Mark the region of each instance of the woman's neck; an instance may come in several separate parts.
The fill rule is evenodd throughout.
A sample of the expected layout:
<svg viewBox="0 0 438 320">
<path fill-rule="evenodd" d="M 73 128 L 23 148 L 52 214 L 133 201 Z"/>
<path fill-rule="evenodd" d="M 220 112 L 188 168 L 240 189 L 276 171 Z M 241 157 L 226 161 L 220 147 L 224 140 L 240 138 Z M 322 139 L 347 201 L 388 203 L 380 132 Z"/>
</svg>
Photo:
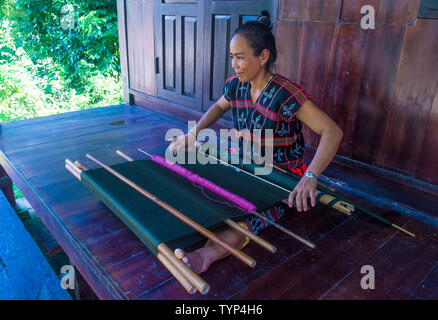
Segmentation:
<svg viewBox="0 0 438 320">
<path fill-rule="evenodd" d="M 262 90 L 263 90 L 273 74 L 272 72 L 268 70 L 263 70 L 265 71 L 260 72 L 258 76 L 252 80 L 250 80 L 251 86 L 252 89 L 257 91 Z"/>
</svg>

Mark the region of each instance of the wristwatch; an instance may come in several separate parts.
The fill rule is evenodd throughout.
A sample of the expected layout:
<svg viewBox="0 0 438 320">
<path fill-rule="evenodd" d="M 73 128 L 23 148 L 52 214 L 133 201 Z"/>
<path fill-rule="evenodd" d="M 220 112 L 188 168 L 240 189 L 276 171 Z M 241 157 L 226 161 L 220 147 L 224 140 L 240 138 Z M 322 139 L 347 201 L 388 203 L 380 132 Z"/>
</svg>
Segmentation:
<svg viewBox="0 0 438 320">
<path fill-rule="evenodd" d="M 314 173 L 312 171 L 308 170 L 309 171 L 306 171 L 304 175 L 307 177 L 312 178 L 318 179 L 317 178 L 318 176 Z"/>
</svg>

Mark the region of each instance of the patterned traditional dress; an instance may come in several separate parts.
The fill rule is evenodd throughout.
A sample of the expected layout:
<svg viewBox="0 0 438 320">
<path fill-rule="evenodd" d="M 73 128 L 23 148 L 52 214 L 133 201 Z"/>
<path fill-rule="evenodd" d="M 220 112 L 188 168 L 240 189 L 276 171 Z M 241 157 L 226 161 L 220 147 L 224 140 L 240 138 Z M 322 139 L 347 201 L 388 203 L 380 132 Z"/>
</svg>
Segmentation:
<svg viewBox="0 0 438 320">
<path fill-rule="evenodd" d="M 273 139 L 265 138 L 262 133 L 261 141 L 263 154 L 263 146 L 273 145 L 273 160 L 274 164 L 298 174 L 303 175 L 307 168 L 303 160 L 304 148 L 304 141 L 302 131 L 302 122 L 295 116 L 301 106 L 309 97 L 303 90 L 286 78 L 276 74 L 267 84 L 254 105 L 251 100 L 251 82 L 239 82 L 237 75 L 226 80 L 224 87 L 224 97 L 231 103 L 231 113 L 235 129 L 239 131 L 247 129 L 250 134 L 256 129 L 273 129 Z M 286 204 L 282 203 L 262 212 L 266 217 L 275 221 L 281 218 L 289 208 Z M 261 218 L 253 217 L 247 223 L 248 229 L 256 234 L 267 225 Z M 243 135 L 243 139 L 250 139 L 249 135 Z"/>
</svg>

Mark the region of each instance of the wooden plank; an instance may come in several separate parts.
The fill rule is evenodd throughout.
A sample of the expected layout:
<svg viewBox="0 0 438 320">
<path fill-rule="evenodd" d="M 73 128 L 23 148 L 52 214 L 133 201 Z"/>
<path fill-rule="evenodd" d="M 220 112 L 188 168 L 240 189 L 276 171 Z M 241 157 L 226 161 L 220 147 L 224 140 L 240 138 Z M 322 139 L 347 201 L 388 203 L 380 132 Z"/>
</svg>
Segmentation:
<svg viewBox="0 0 438 320">
<path fill-rule="evenodd" d="M 216 101 L 222 96 L 225 81 L 231 72 L 228 68 L 229 64 L 229 57 L 230 53 L 229 51 L 230 33 L 231 15 L 213 15 L 212 22 L 212 39 L 213 37 L 212 46 L 212 55 L 210 58 L 212 61 L 212 74 L 211 79 L 212 85 L 209 100 Z"/>
<path fill-rule="evenodd" d="M 236 295 L 247 287 L 260 282 L 272 270 L 276 268 L 285 261 L 303 252 L 314 251 L 303 244 L 273 228 L 269 228 L 262 231 L 260 235 L 262 238 L 271 243 L 275 243 L 278 250 L 274 255 L 262 249 L 252 242 L 244 249 L 247 254 L 254 258 L 257 262 L 256 268 L 252 269 L 248 268 L 235 258 L 229 257 L 210 266 L 209 270 L 202 274 L 204 280 L 210 284 L 211 288 L 211 295 L 207 296 L 202 296 L 198 294 L 191 296 L 187 296 L 186 299 L 236 299 Z M 319 206 L 308 213 L 299 214 L 295 209 L 290 209 L 286 217 L 281 223 L 285 227 L 310 240 L 319 246 L 321 241 L 325 241 L 324 238 L 327 233 L 345 223 L 349 218 L 323 206 Z M 158 288 L 150 291 L 141 296 L 142 299 L 159 299 L 163 295 L 172 299 L 182 298 L 173 292 L 178 285 L 176 281 L 172 281 L 164 284 Z M 256 293 L 253 293 L 241 299 L 256 299 L 261 296 L 265 299 L 272 299 L 269 290 L 268 292 L 264 289 Z M 227 279 L 226 283 L 222 279 Z"/>
<path fill-rule="evenodd" d="M 324 109 L 325 102 L 325 89 L 328 84 L 328 80 L 329 71 L 333 62 L 335 49 L 334 45 L 336 37 L 337 29 L 334 24 L 310 22 L 303 23 L 303 25 L 298 74 L 298 84 L 305 92 L 309 94 L 316 105 Z M 306 143 L 313 146 L 317 146 L 319 138 L 315 133 L 305 126 L 303 132 Z"/>
<path fill-rule="evenodd" d="M 234 296 L 233 299 L 259 299 L 262 295 L 271 299 L 309 299 L 314 300 L 319 299 L 349 273 L 352 269 L 362 265 L 369 253 L 374 251 L 385 241 L 393 236 L 395 232 L 393 228 L 386 226 L 364 214 L 356 214 L 355 216 L 325 235 L 317 244 L 317 248 L 313 250 L 304 250 L 293 256 L 286 259 L 278 266 L 272 269 L 258 281 L 247 286 Z M 389 219 L 403 225 L 407 218 L 393 213 Z M 273 282 L 277 285 L 272 286 Z"/>
<path fill-rule="evenodd" d="M 282 20 L 308 21 L 331 22 L 338 22 L 342 6 L 343 1 L 341 0 L 328 1 L 314 0 L 282 0 L 280 3 L 280 10 L 279 19 Z"/>
<path fill-rule="evenodd" d="M 359 97 L 356 103 L 356 112 L 355 131 L 352 137 L 355 143 L 355 147 L 352 153 L 352 158 L 357 159 L 370 164 L 376 164 L 379 154 L 375 150 L 382 150 L 383 137 L 387 123 L 388 112 L 393 94 L 395 78 L 397 73 L 398 62 L 400 58 L 404 34 L 407 27 L 400 25 L 387 25 L 383 28 L 379 28 L 374 30 L 367 30 L 368 34 L 368 38 L 366 46 L 365 64 L 363 70 L 362 77 L 358 94 Z"/>
<path fill-rule="evenodd" d="M 419 20 L 416 27 L 409 27 L 407 30 L 395 83 L 394 95 L 390 105 L 390 111 L 388 117 L 388 122 L 384 137 L 384 159 L 381 159 L 380 164 L 389 169 L 409 175 L 413 175 L 416 170 L 423 171 L 422 178 L 434 184 L 438 184 L 437 169 L 433 164 L 431 168 L 424 167 L 422 163 L 423 159 L 433 158 L 434 139 L 424 140 L 427 129 L 430 135 L 436 135 L 436 126 L 432 124 L 438 119 L 432 111 L 432 105 L 438 84 L 438 79 L 435 71 L 438 67 L 438 63 L 435 54 L 438 49 L 438 37 L 436 33 L 438 26 L 438 20 Z"/>
<path fill-rule="evenodd" d="M 194 96 L 196 92 L 196 73 L 197 69 L 196 52 L 197 48 L 196 46 L 197 40 L 196 38 L 198 25 L 198 21 L 196 17 L 183 17 L 183 43 L 184 41 L 183 50 L 183 75 L 184 79 L 182 87 L 182 94 L 185 95 Z"/>
<path fill-rule="evenodd" d="M 438 118 L 438 85 L 437 87 L 432 105 L 427 126 L 425 130 L 424 139 L 422 144 L 422 148 L 419 156 L 419 160 L 416 167 L 415 176 L 434 185 L 438 185 L 438 162 L 430 153 L 434 146 L 438 145 L 438 135 L 436 131 L 437 129 L 435 124 Z"/>
<path fill-rule="evenodd" d="M 172 16 L 163 16 L 164 22 L 163 24 L 164 28 L 163 37 L 164 35 L 164 49 L 163 47 L 164 55 L 163 66 L 164 76 L 164 88 L 176 90 L 176 79 L 175 70 L 176 58 L 175 35 L 176 31 L 175 27 L 176 21 L 176 17 Z"/>
<path fill-rule="evenodd" d="M 378 23 L 405 24 L 414 25 L 417 19 L 419 7 L 422 0 L 380 0 L 378 8 L 376 8 L 376 20 Z"/>
<path fill-rule="evenodd" d="M 142 2 L 142 6 L 141 8 L 143 16 L 142 18 L 143 24 L 141 27 L 142 35 L 143 56 L 144 66 L 144 73 L 142 77 L 144 92 L 151 95 L 156 95 L 157 93 L 156 83 L 155 62 L 155 50 L 154 37 L 155 33 L 154 24 L 154 7 L 153 0 L 146 0 Z"/>
<path fill-rule="evenodd" d="M 404 25 L 408 24 L 411 25 L 415 24 L 417 17 L 420 4 L 420 0 L 352 0 L 350 1 L 343 1 L 342 8 L 342 16 L 341 21 L 344 22 L 359 24 L 364 14 L 360 13 L 362 6 L 371 5 L 375 10 L 376 24 L 399 24 Z"/>
<path fill-rule="evenodd" d="M 438 262 L 438 237 L 436 228 L 423 224 L 414 220 L 407 223 L 407 228 L 416 234 L 415 238 L 404 236 L 396 233 L 381 245 L 363 261 L 363 265 L 372 266 L 375 273 L 374 289 L 363 290 L 361 286 L 361 279 L 365 276 L 361 272 L 361 266 L 359 265 L 350 272 L 335 288 L 324 295 L 324 299 L 334 299 L 338 300 L 347 299 L 382 299 L 386 300 L 393 299 L 407 299 L 413 294 L 418 285 L 422 284 L 424 278 L 431 272 Z M 438 292 L 435 290 L 435 300 L 438 296 Z M 418 266 L 418 261 L 421 261 L 421 267 Z"/>
<path fill-rule="evenodd" d="M 88 122 L 84 119 L 76 118 L 72 118 L 62 122 L 55 123 L 49 128 L 43 126 L 39 127 L 36 126 L 27 130 L 22 130 L 11 126 L 4 128 L 2 136 L 7 139 L 3 147 L 6 148 L 18 142 L 28 135 L 35 135 L 35 140 L 26 140 L 20 145 L 20 149 L 48 142 L 60 141 L 69 138 L 73 133 L 76 136 L 86 135 L 84 132 L 75 133 L 79 126 L 80 130 L 94 132 L 100 129 L 104 131 L 121 130 L 127 129 L 137 122 L 141 122 L 144 123 L 156 121 L 158 118 L 150 114 L 145 116 L 145 112 L 135 114 L 125 114 L 127 115 L 115 114 L 101 117 L 94 122 L 90 121 Z"/>
<path fill-rule="evenodd" d="M 436 288 L 438 287 L 438 260 L 435 264 L 434 268 L 428 273 L 424 279 L 411 294 L 407 299 L 416 300 L 436 300 L 437 296 L 437 292 Z"/>
<path fill-rule="evenodd" d="M 363 49 L 366 45 L 368 33 L 362 30 L 359 25 L 351 24 L 342 24 L 336 27 L 339 29 L 334 40 L 335 48 L 333 63 L 328 66 L 329 73 L 323 102 L 319 107 L 332 117 L 343 130 L 344 134 L 344 138 L 338 151 L 338 155 L 351 156 L 356 146 L 355 140 L 350 138 L 355 135 L 355 126 L 357 115 L 356 105 L 364 68 L 367 63 L 365 59 L 366 54 L 366 50 Z"/>
<path fill-rule="evenodd" d="M 273 71 L 286 77 L 297 84 L 298 81 L 298 71 L 300 63 L 300 55 L 302 39 L 303 22 L 287 21 L 278 21 L 276 34 L 277 44 L 277 60 L 274 66 Z"/>
</svg>

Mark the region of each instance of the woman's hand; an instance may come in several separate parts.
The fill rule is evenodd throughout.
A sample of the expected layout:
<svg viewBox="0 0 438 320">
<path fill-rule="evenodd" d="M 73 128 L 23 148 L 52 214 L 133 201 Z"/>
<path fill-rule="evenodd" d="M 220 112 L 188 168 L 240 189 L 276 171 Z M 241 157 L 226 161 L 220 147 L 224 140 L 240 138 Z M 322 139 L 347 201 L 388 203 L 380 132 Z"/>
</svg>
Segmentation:
<svg viewBox="0 0 438 320">
<path fill-rule="evenodd" d="M 177 136 L 179 137 L 173 138 L 173 142 L 170 144 L 169 149 L 174 154 L 178 153 L 181 149 L 183 149 L 187 147 L 189 151 L 191 151 L 195 148 L 196 142 L 196 135 L 191 132 L 186 133 L 188 134 Z"/>
<path fill-rule="evenodd" d="M 308 209 L 308 199 L 310 196 L 312 208 L 316 205 L 315 193 L 317 185 L 317 178 L 310 178 L 306 176 L 303 176 L 292 192 L 290 194 L 288 200 L 289 207 L 293 208 L 293 203 L 295 199 L 297 209 L 300 213 L 304 209 L 305 213 Z"/>
</svg>

